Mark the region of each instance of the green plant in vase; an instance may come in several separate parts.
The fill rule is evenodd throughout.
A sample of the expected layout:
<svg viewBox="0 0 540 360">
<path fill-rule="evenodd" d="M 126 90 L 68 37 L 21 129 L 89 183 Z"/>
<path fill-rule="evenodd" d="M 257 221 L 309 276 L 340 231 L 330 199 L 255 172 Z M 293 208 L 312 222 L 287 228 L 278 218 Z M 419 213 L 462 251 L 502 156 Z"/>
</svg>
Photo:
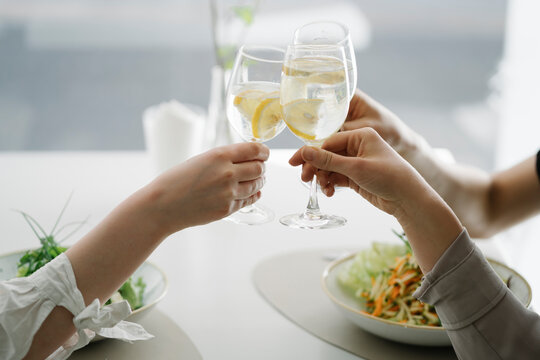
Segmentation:
<svg viewBox="0 0 540 360">
<path fill-rule="evenodd" d="M 207 146 L 212 147 L 227 144 L 234 142 L 225 114 L 225 91 L 238 49 L 244 42 L 248 29 L 254 23 L 254 17 L 259 5 L 259 0 L 210 0 L 213 40 L 217 66 L 212 70 L 212 80 L 206 137 Z"/>
</svg>

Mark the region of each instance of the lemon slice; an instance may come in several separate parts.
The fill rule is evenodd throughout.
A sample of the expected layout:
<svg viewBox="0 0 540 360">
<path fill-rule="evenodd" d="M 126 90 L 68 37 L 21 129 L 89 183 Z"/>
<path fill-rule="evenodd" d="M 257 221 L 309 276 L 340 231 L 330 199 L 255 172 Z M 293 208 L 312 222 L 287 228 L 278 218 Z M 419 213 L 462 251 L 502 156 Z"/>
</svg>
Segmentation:
<svg viewBox="0 0 540 360">
<path fill-rule="evenodd" d="M 236 106 L 240 113 L 245 117 L 251 120 L 255 112 L 261 101 L 261 98 L 265 95 L 265 91 L 254 89 L 250 89 L 242 92 L 236 95 L 233 101 L 233 105 Z"/>
<path fill-rule="evenodd" d="M 323 102 L 321 99 L 297 99 L 283 106 L 283 113 L 285 116 L 286 123 L 290 130 L 297 136 L 306 140 L 313 140 L 317 137 L 315 133 L 319 116 L 319 109 Z"/>
<path fill-rule="evenodd" d="M 292 60 L 289 65 L 283 67 L 283 72 L 285 76 L 295 78 L 295 81 L 302 81 L 305 85 L 311 83 L 315 83 L 332 85 L 341 83 L 345 81 L 345 68 L 343 62 L 331 57 L 306 57 Z"/>
<path fill-rule="evenodd" d="M 252 129 L 254 137 L 263 140 L 267 140 L 273 138 L 276 134 L 277 129 L 283 117 L 281 107 L 279 100 L 279 92 L 267 94 L 272 97 L 268 97 L 261 101 L 256 108 L 252 118 Z"/>
<path fill-rule="evenodd" d="M 315 73 L 309 76 L 307 82 L 310 83 L 314 83 L 332 85 L 343 83 L 345 80 L 345 70 L 341 70 L 337 71 L 325 72 Z"/>
</svg>

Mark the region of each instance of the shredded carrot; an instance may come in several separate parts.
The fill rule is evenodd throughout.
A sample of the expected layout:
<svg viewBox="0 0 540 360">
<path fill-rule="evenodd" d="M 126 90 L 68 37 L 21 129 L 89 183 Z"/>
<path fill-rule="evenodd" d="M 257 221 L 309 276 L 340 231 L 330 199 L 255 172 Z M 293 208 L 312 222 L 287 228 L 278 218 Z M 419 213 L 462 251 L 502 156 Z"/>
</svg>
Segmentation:
<svg viewBox="0 0 540 360">
<path fill-rule="evenodd" d="M 372 315 L 377 316 L 379 316 L 382 312 L 382 310 L 383 294 L 382 294 L 376 299 L 375 304 L 375 308 L 372 314 Z"/>
<path fill-rule="evenodd" d="M 400 270 L 403 265 L 404 265 L 407 260 L 407 257 L 403 257 L 403 259 L 402 257 L 394 268 L 394 272 L 395 270 L 396 272 Z"/>
<path fill-rule="evenodd" d="M 440 320 L 436 315 L 433 307 L 425 304 L 415 299 L 412 295 L 419 286 L 423 275 L 414 258 L 408 254 L 404 256 L 396 258 L 396 262 L 395 266 L 382 271 L 377 275 L 371 277 L 371 289 L 364 289 L 356 294 L 364 298 L 367 309 L 365 313 L 402 323 L 407 323 L 421 325 L 425 325 L 440 326 Z"/>
<path fill-rule="evenodd" d="M 400 293 L 400 287 L 398 286 L 394 286 L 392 292 L 391 297 L 393 301 Z"/>
<path fill-rule="evenodd" d="M 393 285 L 394 282 L 395 284 L 395 280 L 397 275 L 395 271 L 392 271 L 392 274 L 389 280 L 388 281 L 388 285 Z"/>
</svg>

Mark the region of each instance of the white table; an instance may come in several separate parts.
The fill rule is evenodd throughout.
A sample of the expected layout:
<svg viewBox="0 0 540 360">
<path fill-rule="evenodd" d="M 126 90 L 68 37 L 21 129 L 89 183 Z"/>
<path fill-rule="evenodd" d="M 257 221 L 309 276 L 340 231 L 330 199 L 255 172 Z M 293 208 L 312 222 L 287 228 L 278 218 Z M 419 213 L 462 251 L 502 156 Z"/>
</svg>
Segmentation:
<svg viewBox="0 0 540 360">
<path fill-rule="evenodd" d="M 378 210 L 349 190 L 340 191 L 331 199 L 320 197 L 321 208 L 328 212 L 343 215 L 348 219 L 348 224 L 340 229 L 313 231 L 291 229 L 279 224 L 277 217 L 302 210 L 307 201 L 308 192 L 299 181 L 299 170 L 288 165 L 287 160 L 292 152 L 288 150 L 273 150 L 267 166 L 267 181 L 261 202 L 275 210 L 277 220 L 261 226 L 238 225 L 224 220 L 171 235 L 149 258 L 164 270 L 170 281 L 169 293 L 158 305 L 160 310 L 171 317 L 190 337 L 198 348 L 204 359 L 324 359 L 341 360 L 358 358 L 316 338 L 287 320 L 261 298 L 252 284 L 251 273 L 254 266 L 263 258 L 289 250 L 322 247 L 366 246 L 372 240 L 394 240 L 390 230 L 399 228 L 394 219 Z M 20 215 L 9 209 L 21 209 L 33 216 L 49 231 L 71 190 L 74 194 L 62 223 L 81 220 L 90 215 L 89 225 L 69 240 L 73 242 L 101 220 L 117 204 L 152 178 L 147 157 L 144 152 L 56 152 L 4 153 L 0 154 L 0 254 L 36 246 L 37 240 Z M 496 250 L 486 243 L 490 255 L 497 257 Z"/>
</svg>

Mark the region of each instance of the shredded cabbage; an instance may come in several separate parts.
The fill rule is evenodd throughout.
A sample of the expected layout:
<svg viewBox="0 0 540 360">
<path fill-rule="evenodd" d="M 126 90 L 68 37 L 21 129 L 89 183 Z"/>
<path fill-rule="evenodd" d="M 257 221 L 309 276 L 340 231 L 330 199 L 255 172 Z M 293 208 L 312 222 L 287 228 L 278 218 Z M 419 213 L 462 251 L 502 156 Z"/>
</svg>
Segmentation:
<svg viewBox="0 0 540 360">
<path fill-rule="evenodd" d="M 420 285 L 422 273 L 411 252 L 405 236 L 395 233 L 404 241 L 404 245 L 393 245 L 381 243 L 373 243 L 371 248 L 358 252 L 353 260 L 338 275 L 338 281 L 345 287 L 353 292 L 355 296 L 365 304 L 365 309 L 363 313 L 401 323 L 415 325 L 442 326 L 433 306 L 423 303 L 411 296 Z"/>
<path fill-rule="evenodd" d="M 407 252 L 406 246 L 401 244 L 391 244 L 374 242 L 370 248 L 359 251 L 352 262 L 338 275 L 339 282 L 347 288 L 356 293 L 360 289 L 366 289 L 371 287 L 371 278 L 376 276 L 382 271 L 391 267 L 394 263 L 396 257 L 404 256 Z"/>
</svg>

